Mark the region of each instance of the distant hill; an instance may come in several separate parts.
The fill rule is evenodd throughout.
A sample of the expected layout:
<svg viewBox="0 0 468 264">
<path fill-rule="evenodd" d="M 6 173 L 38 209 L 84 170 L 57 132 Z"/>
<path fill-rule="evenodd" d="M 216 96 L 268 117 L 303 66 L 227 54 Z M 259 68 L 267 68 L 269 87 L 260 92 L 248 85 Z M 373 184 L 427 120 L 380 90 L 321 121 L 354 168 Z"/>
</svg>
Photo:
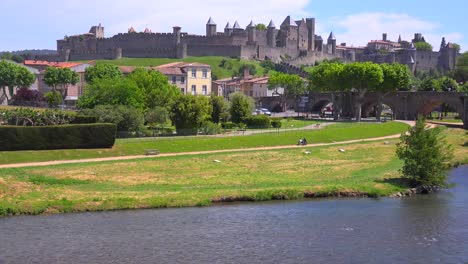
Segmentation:
<svg viewBox="0 0 468 264">
<path fill-rule="evenodd" d="M 213 80 L 225 78 L 233 76 L 239 75 L 239 70 L 242 66 L 247 64 L 251 65 L 255 68 L 254 73 L 255 76 L 262 76 L 264 73 L 264 69 L 258 61 L 243 60 L 224 57 L 214 56 L 207 56 L 205 57 L 189 57 L 182 59 L 156 58 L 124 58 L 116 60 L 98 60 L 97 63 L 102 63 L 104 62 L 121 66 L 139 66 L 143 67 L 148 66 L 158 66 L 164 64 L 180 61 L 185 62 L 197 62 L 207 64 L 211 66 L 212 70 L 212 74 Z"/>
<path fill-rule="evenodd" d="M 57 54 L 57 51 L 55 50 L 43 49 L 30 49 L 32 50 L 27 50 L 9 51 L 0 51 L 0 57 L 3 53 L 8 52 L 14 55 L 29 55 L 29 54 L 33 56 L 36 55 L 46 55 Z"/>
</svg>

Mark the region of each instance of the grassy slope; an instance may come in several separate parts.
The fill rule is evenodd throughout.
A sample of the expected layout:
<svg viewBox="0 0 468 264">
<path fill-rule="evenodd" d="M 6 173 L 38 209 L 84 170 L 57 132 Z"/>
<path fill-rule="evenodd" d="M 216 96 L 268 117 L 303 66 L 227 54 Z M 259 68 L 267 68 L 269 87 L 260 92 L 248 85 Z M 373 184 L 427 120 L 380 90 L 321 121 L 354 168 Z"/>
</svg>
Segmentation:
<svg viewBox="0 0 468 264">
<path fill-rule="evenodd" d="M 301 130 L 288 132 L 261 134 L 246 136 L 218 137 L 205 137 L 201 136 L 197 137 L 173 138 L 131 139 L 118 140 L 112 149 L 83 149 L 61 150 L 0 152 L 0 164 L 5 164 L 44 161 L 107 157 L 118 156 L 141 155 L 145 153 L 145 149 L 159 149 L 161 153 L 169 153 L 226 149 L 251 148 L 255 147 L 289 145 L 294 145 L 299 138 L 306 137 L 309 143 L 322 143 L 376 137 L 397 134 L 406 130 L 407 125 L 399 122 L 390 122 L 383 124 L 366 124 L 346 123 L 329 126 L 321 130 Z"/>
<path fill-rule="evenodd" d="M 207 56 L 205 57 L 189 57 L 182 59 L 156 58 L 124 58 L 116 60 L 101 60 L 98 62 L 104 62 L 113 64 L 117 65 L 130 66 L 158 66 L 164 64 L 180 61 L 189 62 L 197 62 L 201 63 L 208 64 L 212 67 L 212 72 L 216 79 L 227 78 L 233 76 L 235 76 L 235 72 L 239 67 L 242 63 L 254 64 L 257 69 L 257 76 L 261 76 L 264 70 L 257 61 L 240 60 L 216 56 Z M 223 68 L 219 66 L 220 64 L 223 59 L 227 60 L 231 66 Z"/>
<path fill-rule="evenodd" d="M 287 199 L 303 198 L 304 191 L 324 195 L 340 192 L 356 192 L 367 193 L 372 196 L 387 195 L 403 190 L 405 187 L 384 179 L 398 178 L 401 162 L 395 157 L 395 143 L 399 140 L 391 140 L 391 144 L 387 145 L 382 142 L 359 143 L 342 146 L 347 150 L 344 154 L 337 151 L 338 146 L 311 148 L 311 155 L 305 155 L 301 149 L 230 153 L 192 156 L 167 157 L 158 159 L 64 165 L 32 168 L 0 170 L 0 214 L 31 214 L 114 209 L 170 207 L 205 205 L 227 197 L 255 201 L 278 198 Z M 450 129 L 448 134 L 450 143 L 455 145 L 458 161 L 468 156 L 468 148 L 463 146 L 467 139 L 465 130 Z M 213 159 L 218 159 L 222 163 L 214 163 Z"/>
</svg>

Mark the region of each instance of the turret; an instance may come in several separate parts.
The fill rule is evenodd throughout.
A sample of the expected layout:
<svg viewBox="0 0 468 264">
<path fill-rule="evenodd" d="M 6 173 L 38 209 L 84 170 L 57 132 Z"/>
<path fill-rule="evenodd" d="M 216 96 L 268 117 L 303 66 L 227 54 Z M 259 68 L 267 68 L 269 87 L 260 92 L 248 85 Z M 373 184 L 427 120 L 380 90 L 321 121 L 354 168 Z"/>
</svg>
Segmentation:
<svg viewBox="0 0 468 264">
<path fill-rule="evenodd" d="M 327 45 L 329 50 L 329 53 L 334 54 L 332 55 L 336 54 L 336 39 L 332 31 L 329 36 L 327 41 Z"/>
<path fill-rule="evenodd" d="M 401 35 L 399 35 L 398 42 L 399 43 L 401 43 L 402 42 Z"/>
<path fill-rule="evenodd" d="M 248 42 L 253 44 L 254 43 L 256 42 L 256 27 L 252 20 L 248 26 L 247 25 L 248 38 Z"/>
<path fill-rule="evenodd" d="M 445 49 L 447 45 L 446 42 L 445 37 L 443 37 L 441 43 L 440 47 L 440 51 L 444 49 L 444 47 Z"/>
<path fill-rule="evenodd" d="M 239 25 L 239 24 L 236 20 L 233 26 L 233 32 L 241 32 L 245 30 Z"/>
<path fill-rule="evenodd" d="M 267 45 L 270 47 L 276 47 L 276 27 L 272 20 L 271 20 L 267 28 Z"/>
<path fill-rule="evenodd" d="M 216 36 L 217 28 L 216 30 L 217 25 L 216 24 L 211 17 L 210 17 L 206 25 L 206 36 L 210 37 L 212 36 Z"/>
<path fill-rule="evenodd" d="M 315 18 L 307 18 L 306 21 L 306 23 L 308 31 L 308 51 L 314 51 L 315 49 Z"/>
<path fill-rule="evenodd" d="M 224 30 L 225 35 L 227 36 L 231 36 L 231 35 L 233 31 L 233 27 L 231 26 L 229 22 L 226 24 L 226 26 Z"/>
<path fill-rule="evenodd" d="M 175 26 L 173 28 L 174 41 L 176 45 L 179 45 L 181 42 L 181 27 Z"/>
<path fill-rule="evenodd" d="M 100 26 L 102 25 L 100 24 L 97 26 L 92 26 L 89 32 L 90 33 L 94 34 L 96 38 L 104 38 L 104 27 Z"/>
</svg>

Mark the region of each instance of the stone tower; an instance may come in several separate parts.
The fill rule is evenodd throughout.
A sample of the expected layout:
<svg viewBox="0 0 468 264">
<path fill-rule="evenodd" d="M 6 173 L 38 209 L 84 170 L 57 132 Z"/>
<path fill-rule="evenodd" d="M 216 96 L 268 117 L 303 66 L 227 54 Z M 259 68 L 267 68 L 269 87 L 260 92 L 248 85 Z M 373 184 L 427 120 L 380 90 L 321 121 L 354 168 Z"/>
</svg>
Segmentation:
<svg viewBox="0 0 468 264">
<path fill-rule="evenodd" d="M 256 41 L 256 27 L 252 20 L 248 26 L 247 25 L 248 39 L 248 43 L 250 44 L 254 44 Z"/>
<path fill-rule="evenodd" d="M 315 18 L 307 18 L 306 21 L 308 32 L 308 51 L 314 51 L 315 49 Z"/>
<path fill-rule="evenodd" d="M 175 26 L 173 28 L 174 41 L 175 45 L 179 45 L 181 42 L 181 27 Z"/>
<path fill-rule="evenodd" d="M 210 37 L 212 36 L 216 36 L 217 28 L 216 30 L 217 25 L 216 24 L 211 17 L 210 17 L 206 25 L 206 36 Z"/>
<path fill-rule="evenodd" d="M 336 39 L 332 31 L 329 36 L 327 41 L 328 51 L 331 54 L 335 55 L 336 53 Z"/>
<path fill-rule="evenodd" d="M 231 36 L 233 31 L 233 27 L 231 26 L 229 22 L 226 24 L 226 26 L 224 30 L 225 35 L 227 36 Z"/>
<path fill-rule="evenodd" d="M 270 47 L 276 47 L 276 27 L 272 20 L 271 20 L 268 26 L 267 31 L 267 45 Z"/>
<path fill-rule="evenodd" d="M 97 26 L 92 26 L 89 32 L 90 33 L 94 34 L 96 38 L 104 38 L 104 27 L 100 26 L 102 25 L 100 24 Z"/>
</svg>

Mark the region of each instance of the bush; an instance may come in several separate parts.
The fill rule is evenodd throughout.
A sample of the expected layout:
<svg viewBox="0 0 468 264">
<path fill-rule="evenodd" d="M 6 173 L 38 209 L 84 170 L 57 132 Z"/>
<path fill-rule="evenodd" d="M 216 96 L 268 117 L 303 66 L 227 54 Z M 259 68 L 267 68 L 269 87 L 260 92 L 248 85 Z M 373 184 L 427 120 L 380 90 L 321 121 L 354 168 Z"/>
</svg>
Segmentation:
<svg viewBox="0 0 468 264">
<path fill-rule="evenodd" d="M 0 109 L 0 124 L 3 124 L 19 126 L 38 126 L 59 125 L 68 124 L 76 118 L 75 112 L 68 111 L 52 110 L 48 109 L 44 111 L 40 111 L 32 109 L 26 108 L 17 108 L 12 110 Z"/>
<path fill-rule="evenodd" d="M 214 123 L 210 121 L 206 121 L 201 125 L 200 130 L 200 131 L 202 134 L 209 135 L 213 135 L 218 134 L 220 133 L 220 129 L 219 125 Z"/>
<path fill-rule="evenodd" d="M 4 151 L 21 150 L 41 150 L 64 149 L 91 148 L 110 148 L 114 145 L 116 132 L 116 126 L 113 124 L 104 124 L 90 124 L 72 125 L 50 126 L 33 127 L 15 126 L 0 126 L 0 150 Z"/>
<path fill-rule="evenodd" d="M 283 112 L 283 109 L 281 105 L 280 104 L 276 104 L 272 109 L 272 112 L 276 113 L 280 113 Z"/>
<path fill-rule="evenodd" d="M 246 123 L 249 128 L 270 128 L 271 124 L 271 121 L 269 117 L 265 115 L 259 115 L 255 116 L 252 116 L 246 119 Z"/>
<path fill-rule="evenodd" d="M 41 107 L 46 105 L 46 101 L 44 97 L 43 93 L 37 90 L 32 90 L 25 87 L 19 89 L 13 97 L 13 100 L 12 105 L 22 106 Z"/>
<path fill-rule="evenodd" d="M 233 129 L 237 127 L 237 125 L 235 123 L 231 122 L 224 122 L 226 123 L 221 123 L 221 127 L 224 129 Z"/>
<path fill-rule="evenodd" d="M 274 128 L 281 128 L 282 124 L 282 119 L 280 118 L 271 118 L 271 126 Z"/>
<path fill-rule="evenodd" d="M 100 105 L 93 109 L 84 109 L 80 111 L 80 115 L 92 116 L 96 117 L 99 123 L 113 123 L 117 125 L 117 131 L 121 131 L 134 132 L 141 130 L 143 127 L 144 122 L 144 118 L 142 113 L 136 109 L 130 106 L 126 106 L 120 105 L 116 106 L 112 105 Z"/>
<path fill-rule="evenodd" d="M 44 96 L 46 100 L 49 107 L 52 108 L 57 108 L 62 102 L 62 97 L 60 93 L 61 92 L 54 91 L 56 92 L 52 91 L 44 94 Z"/>
<path fill-rule="evenodd" d="M 76 115 L 72 121 L 69 123 L 74 124 L 91 124 L 96 123 L 98 122 L 98 118 L 95 116 L 80 115 Z"/>
</svg>

